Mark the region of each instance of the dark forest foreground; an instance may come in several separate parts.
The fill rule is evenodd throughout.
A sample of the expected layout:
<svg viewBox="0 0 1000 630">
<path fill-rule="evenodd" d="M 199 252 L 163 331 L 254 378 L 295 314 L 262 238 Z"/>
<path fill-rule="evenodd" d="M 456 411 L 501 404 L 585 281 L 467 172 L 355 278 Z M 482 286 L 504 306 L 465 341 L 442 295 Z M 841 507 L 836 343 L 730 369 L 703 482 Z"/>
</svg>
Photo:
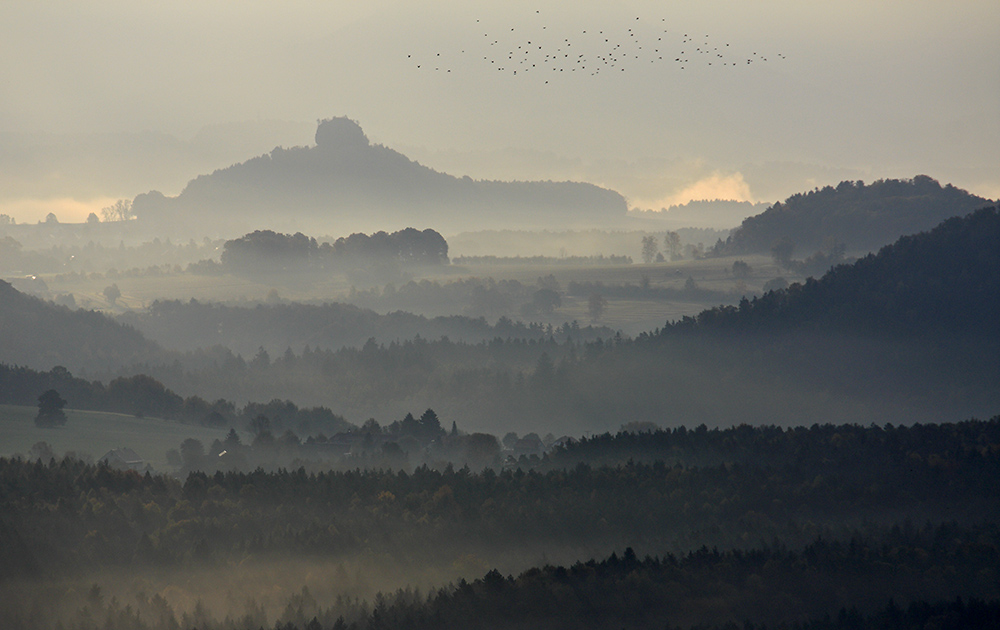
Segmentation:
<svg viewBox="0 0 1000 630">
<path fill-rule="evenodd" d="M 1000 592 L 1000 499 L 994 483 L 1000 476 L 1000 419 L 906 427 L 859 425 L 678 430 L 598 436 L 557 450 L 534 469 L 473 472 L 466 468 L 330 472 L 191 473 L 184 481 L 89 465 L 70 459 L 43 461 L 0 460 L 3 627 L 128 628 L 330 628 L 685 627 L 749 622 L 773 625 L 811 621 L 811 627 L 921 627 L 933 619 L 995 620 Z M 883 624 L 897 617 L 911 625 Z"/>
</svg>

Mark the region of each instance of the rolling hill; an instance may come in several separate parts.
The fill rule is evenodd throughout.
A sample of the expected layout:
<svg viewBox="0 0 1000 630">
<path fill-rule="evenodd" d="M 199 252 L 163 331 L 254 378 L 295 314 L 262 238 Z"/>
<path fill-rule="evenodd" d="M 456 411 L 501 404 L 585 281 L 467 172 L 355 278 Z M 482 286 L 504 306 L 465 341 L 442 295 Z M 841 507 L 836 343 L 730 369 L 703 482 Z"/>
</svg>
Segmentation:
<svg viewBox="0 0 1000 630">
<path fill-rule="evenodd" d="M 133 328 L 117 323 L 97 311 L 71 310 L 19 292 L 8 283 L 0 281 L 0 362 L 47 370 L 59 364 L 73 371 L 86 370 L 113 370 L 123 366 L 163 359 L 164 351 Z"/>
<path fill-rule="evenodd" d="M 677 329 L 767 331 L 802 329 L 851 332 L 857 334 L 940 336 L 984 336 L 996 340 L 1000 335 L 1000 217 L 997 207 L 985 207 L 967 216 L 948 219 L 930 231 L 904 237 L 853 264 L 836 267 L 817 280 L 810 278 L 807 282 L 742 302 L 738 307 L 716 307 L 664 329 L 666 333 Z"/>
<path fill-rule="evenodd" d="M 716 244 L 714 255 L 740 255 L 769 252 L 776 243 L 788 238 L 797 250 L 804 253 L 842 243 L 850 251 L 873 251 L 903 236 L 931 229 L 945 219 L 966 214 L 989 204 L 989 200 L 978 197 L 948 184 L 943 187 L 934 179 L 920 174 L 911 180 L 879 180 L 867 185 L 862 182 L 843 181 L 835 188 L 831 186 L 791 196 L 784 203 L 778 202 L 760 214 L 745 219 L 726 241 Z"/>
</svg>

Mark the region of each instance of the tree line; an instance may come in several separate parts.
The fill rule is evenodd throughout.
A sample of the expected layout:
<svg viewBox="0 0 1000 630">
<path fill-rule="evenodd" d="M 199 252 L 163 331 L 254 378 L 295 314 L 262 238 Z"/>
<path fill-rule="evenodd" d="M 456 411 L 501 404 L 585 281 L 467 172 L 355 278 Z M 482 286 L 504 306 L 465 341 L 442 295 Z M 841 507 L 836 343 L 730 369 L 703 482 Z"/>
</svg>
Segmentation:
<svg viewBox="0 0 1000 630">
<path fill-rule="evenodd" d="M 382 231 L 369 235 L 357 233 L 328 242 L 318 243 L 316 239 L 300 233 L 292 235 L 277 233 L 270 230 L 258 230 L 225 242 L 221 258 L 222 267 L 232 272 L 243 274 L 267 272 L 317 270 L 335 270 L 350 266 L 394 263 L 398 264 L 439 265 L 448 263 L 448 244 L 439 233 L 431 229 L 420 231 L 413 228 L 407 228 L 390 234 Z"/>
<path fill-rule="evenodd" d="M 274 399 L 267 403 L 249 402 L 239 409 L 232 401 L 220 398 L 210 402 L 196 395 L 183 397 L 148 375 L 139 374 L 111 379 L 106 385 L 98 380 L 90 381 L 75 376 L 64 367 L 57 366 L 46 372 L 33 370 L 25 367 L 0 364 L 0 404 L 35 406 L 43 396 L 51 397 L 50 392 L 64 400 L 62 405 L 75 409 L 123 413 L 139 417 L 155 417 L 211 427 L 249 426 L 250 421 L 259 416 L 271 416 L 274 429 L 281 432 L 292 428 L 303 433 L 324 431 L 330 433 L 348 430 L 356 427 L 326 407 L 300 407 L 291 401 Z"/>
<path fill-rule="evenodd" d="M 726 430 L 627 431 L 580 440 L 543 459 L 537 467 L 478 471 L 448 465 L 327 471 L 303 467 L 272 470 L 191 472 L 183 479 L 87 464 L 71 458 L 29 461 L 0 457 L 0 593 L 22 580 L 93 574 L 97 590 L 34 589 L 27 598 L 0 597 L 0 617 L 38 626 L 55 624 L 55 601 L 39 610 L 40 597 L 66 598 L 71 612 L 63 627 L 84 628 L 91 620 L 108 626 L 221 628 L 266 626 L 277 618 L 280 628 L 351 627 L 449 628 L 475 625 L 471 620 L 494 619 L 497 627 L 679 627 L 749 621 L 756 624 L 827 623 L 811 627 L 860 627 L 891 609 L 896 619 L 931 619 L 918 611 L 945 611 L 962 596 L 962 607 L 951 609 L 975 620 L 999 598 L 996 568 L 1000 563 L 1000 502 L 992 482 L 1000 473 L 1000 416 L 990 420 L 915 426 L 736 427 Z M 462 579 L 419 596 L 413 589 L 319 601 L 295 585 L 285 607 L 267 613 L 247 604 L 251 622 L 233 626 L 241 616 L 215 617 L 205 607 L 175 611 L 161 598 L 154 603 L 148 591 L 129 604 L 102 597 L 97 576 L 105 569 L 137 575 L 147 570 L 224 571 L 251 558 L 274 557 L 329 563 L 382 556 L 417 580 L 423 571 L 466 563 Z M 445 437 L 447 431 L 430 417 L 407 417 L 384 433 Z"/>
<path fill-rule="evenodd" d="M 0 458 L 0 505 L 11 544 L 4 548 L 21 560 L 2 564 L 9 574 L 83 566 L 174 565 L 238 559 L 249 553 L 281 553 L 336 557 L 390 541 L 400 563 L 443 562 L 470 551 L 498 562 L 506 548 L 548 550 L 592 548 L 623 549 L 623 543 L 647 553 L 676 553 L 702 546 L 741 547 L 778 538 L 793 547 L 820 535 L 837 536 L 853 524 L 867 522 L 877 529 L 904 521 L 922 522 L 997 523 L 1000 503 L 992 481 L 1000 475 L 999 416 L 987 422 L 969 421 L 935 428 L 821 427 L 809 430 L 741 429 L 717 433 L 696 429 L 669 435 L 723 444 L 745 440 L 752 455 L 745 460 L 698 466 L 664 461 L 601 464 L 602 455 L 563 468 L 560 463 L 575 448 L 559 451 L 537 469 L 491 468 L 478 472 L 440 460 L 433 467 L 326 470 L 303 465 L 296 469 L 191 471 L 182 482 L 169 476 L 122 471 L 65 458 L 46 462 Z M 655 434 L 618 435 L 616 454 L 629 442 L 639 457 L 664 438 Z M 400 432 L 408 422 L 442 436 L 432 419 L 406 419 L 393 429 Z M 705 456 L 698 448 L 689 448 L 693 460 Z M 577 449 L 593 449 L 593 442 L 581 441 Z M 768 445 L 754 453 L 753 444 Z"/>
</svg>

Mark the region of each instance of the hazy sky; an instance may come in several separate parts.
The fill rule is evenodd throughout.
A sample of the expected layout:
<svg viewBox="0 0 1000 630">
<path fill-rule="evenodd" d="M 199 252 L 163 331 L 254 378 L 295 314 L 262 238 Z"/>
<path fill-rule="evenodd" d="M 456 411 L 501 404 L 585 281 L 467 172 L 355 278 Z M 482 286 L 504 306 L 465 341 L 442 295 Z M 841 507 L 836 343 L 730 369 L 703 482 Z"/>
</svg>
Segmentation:
<svg viewBox="0 0 1000 630">
<path fill-rule="evenodd" d="M 369 137 L 438 169 L 480 178 L 581 179 L 616 188 L 636 206 L 655 208 L 692 198 L 713 196 L 772 201 L 809 187 L 854 178 L 910 177 L 922 173 L 987 196 L 1000 198 L 1000 5 L 994 0 L 946 2 L 845 0 L 836 1 L 573 2 L 223 1 L 170 2 L 13 0 L 0 6 L 0 132 L 59 134 L 152 131 L 189 141 L 208 124 L 261 120 L 311 123 L 286 136 L 285 144 L 309 144 L 315 119 L 346 115 L 361 123 Z M 199 171 L 159 175 L 154 172 L 70 195 L 78 200 L 133 195 L 154 188 L 173 195 Z M 46 193 L 36 187 L 30 194 L 0 194 L 9 207 L 27 208 Z M 591 71 L 569 71 L 575 57 Z M 562 55 L 560 72 L 546 55 Z"/>
</svg>

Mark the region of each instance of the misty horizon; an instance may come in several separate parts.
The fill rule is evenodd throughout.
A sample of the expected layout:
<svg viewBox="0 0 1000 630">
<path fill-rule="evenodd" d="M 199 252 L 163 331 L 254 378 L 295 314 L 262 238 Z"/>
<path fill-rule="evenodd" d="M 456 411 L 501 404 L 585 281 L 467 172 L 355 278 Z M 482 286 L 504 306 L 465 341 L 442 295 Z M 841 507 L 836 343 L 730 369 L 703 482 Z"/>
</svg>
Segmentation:
<svg viewBox="0 0 1000 630">
<path fill-rule="evenodd" d="M 280 15 L 264 7 L 239 13 L 212 5 L 152 9 L 102 2 L 80 6 L 55 2 L 61 17 L 34 4 L 5 8 L 4 56 L 21 61 L 3 70 L 4 97 L 0 101 L 0 142 L 5 148 L 0 211 L 22 222 L 36 222 L 52 211 L 64 221 L 80 221 L 113 200 L 156 190 L 174 196 L 193 178 L 282 147 L 310 146 L 315 120 L 345 115 L 360 122 L 374 143 L 390 147 L 435 170 L 476 179 L 584 181 L 624 194 L 630 208 L 653 210 L 704 198 L 773 203 L 793 193 L 842 181 L 926 174 L 991 199 L 1000 196 L 994 147 L 1000 137 L 1000 79 L 995 71 L 997 13 L 985 2 L 966 2 L 942 12 L 927 4 L 902 12 L 858 2 L 792 12 L 778 2 L 719 12 L 715 7 L 656 9 L 638 1 L 612 9 L 586 4 L 571 12 L 550 3 L 473 8 L 444 3 L 404 12 L 384 1 L 336 13 L 307 3 L 290 3 Z M 707 41 L 755 62 L 738 68 L 658 63 L 622 72 L 541 84 L 486 67 L 498 59 L 483 37 L 517 48 L 517 34 L 533 32 L 548 51 L 565 40 L 590 58 L 606 53 L 588 38 L 598 29 L 627 42 L 629 30 L 649 36 L 662 24 L 674 54 Z M 447 77 L 415 69 L 415 60 L 444 55 L 454 67 Z M 119 22 L 146 33 L 138 44 L 109 34 Z M 72 65 L 56 64 L 66 46 L 73 46 Z"/>
<path fill-rule="evenodd" d="M 1000 13 L 995 0 L 899 3 L 703 2 L 399 2 L 38 0 L 0 5 L 0 248 L 0 626 L 4 630 L 524 630 L 803 628 L 854 629 L 1000 628 L 1000 154 Z"/>
</svg>

